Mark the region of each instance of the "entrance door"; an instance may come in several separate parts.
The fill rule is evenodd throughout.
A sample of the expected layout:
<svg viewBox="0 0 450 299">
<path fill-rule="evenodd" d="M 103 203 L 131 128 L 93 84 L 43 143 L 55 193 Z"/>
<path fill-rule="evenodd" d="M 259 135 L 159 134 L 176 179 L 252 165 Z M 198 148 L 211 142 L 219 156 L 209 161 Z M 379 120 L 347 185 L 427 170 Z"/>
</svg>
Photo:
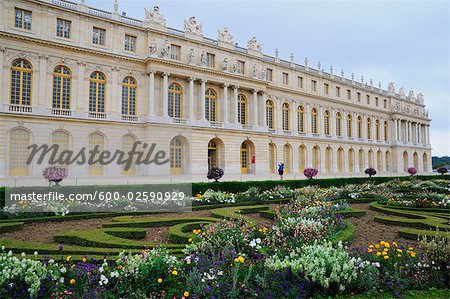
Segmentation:
<svg viewBox="0 0 450 299">
<path fill-rule="evenodd" d="M 211 169 L 212 167 L 216 167 L 218 166 L 217 151 L 217 146 L 215 142 L 214 141 L 210 141 L 208 145 L 208 169 Z"/>
<path fill-rule="evenodd" d="M 241 148 L 241 173 L 243 174 L 247 174 L 248 172 L 248 146 L 244 143 L 242 143 Z"/>
</svg>

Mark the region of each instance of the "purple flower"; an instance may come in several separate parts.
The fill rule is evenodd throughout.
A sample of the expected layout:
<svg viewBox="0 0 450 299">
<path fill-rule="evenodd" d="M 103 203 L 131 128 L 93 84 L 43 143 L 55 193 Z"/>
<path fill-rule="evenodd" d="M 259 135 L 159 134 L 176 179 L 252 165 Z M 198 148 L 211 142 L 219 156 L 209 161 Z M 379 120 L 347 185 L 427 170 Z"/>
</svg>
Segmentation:
<svg viewBox="0 0 450 299">
<path fill-rule="evenodd" d="M 304 174 L 308 179 L 312 179 L 314 177 L 318 174 L 318 170 L 313 168 L 305 168 L 303 174 L 304 172 Z"/>
<path fill-rule="evenodd" d="M 417 169 L 414 167 L 409 167 L 407 170 L 408 173 L 412 176 L 413 176 L 417 173 Z"/>
</svg>

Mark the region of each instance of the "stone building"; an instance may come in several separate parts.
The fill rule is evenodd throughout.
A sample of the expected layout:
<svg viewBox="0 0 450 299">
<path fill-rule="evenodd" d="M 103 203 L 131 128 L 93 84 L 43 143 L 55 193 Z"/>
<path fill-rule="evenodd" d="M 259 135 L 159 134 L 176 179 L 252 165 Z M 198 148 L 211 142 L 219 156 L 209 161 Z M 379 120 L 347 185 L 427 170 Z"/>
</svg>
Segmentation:
<svg viewBox="0 0 450 299">
<path fill-rule="evenodd" d="M 136 20 L 119 13 L 117 0 L 112 4 L 114 11 L 108 12 L 87 6 L 84 1 L 77 3 L 61 0 L 2 0 L 0 6 L 0 138 L 4 141 L 0 145 L 0 185 L 43 183 L 41 172 L 48 165 L 26 164 L 29 144 L 57 143 L 62 149 L 79 150 L 97 145 L 102 149 L 129 149 L 135 141 L 154 142 L 170 154 L 170 163 L 158 170 L 158 178 L 204 180 L 208 167 L 219 166 L 225 170 L 225 179 L 259 179 L 276 178 L 276 163 L 284 162 L 288 178 L 301 178 L 304 167 L 319 168 L 319 176 L 361 176 L 366 167 L 374 167 L 380 175 L 403 174 L 408 167 L 414 166 L 422 173 L 431 172 L 431 148 L 429 142 L 430 121 L 421 93 L 397 91 L 393 83 L 385 90 L 368 82 L 345 78 L 343 72 L 335 74 L 332 69 L 324 71 L 319 63 L 317 67 L 309 66 L 306 58 L 303 65 L 295 63 L 293 55 L 289 61 L 263 54 L 261 45 L 256 37 L 250 38 L 246 48 L 237 46 L 228 28 L 219 29 L 217 40 L 204 37 L 202 25 L 194 16 L 184 22 L 184 30 L 170 29 L 158 7 L 145 11 L 145 20 Z M 86 183 L 147 181 L 152 172 L 149 167 L 138 165 L 126 171 L 118 164 L 101 165 L 69 165 L 69 182 Z"/>
</svg>

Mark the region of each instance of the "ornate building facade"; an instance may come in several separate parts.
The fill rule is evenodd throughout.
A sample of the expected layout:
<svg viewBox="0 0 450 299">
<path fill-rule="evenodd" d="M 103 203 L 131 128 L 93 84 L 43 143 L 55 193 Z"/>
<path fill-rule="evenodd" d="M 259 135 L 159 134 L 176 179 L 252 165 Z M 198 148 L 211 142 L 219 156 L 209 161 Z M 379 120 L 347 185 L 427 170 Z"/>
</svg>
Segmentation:
<svg viewBox="0 0 450 299">
<path fill-rule="evenodd" d="M 382 175 L 403 174 L 408 167 L 414 166 L 422 173 L 431 172 L 431 149 L 429 141 L 430 120 L 421 93 L 410 92 L 407 96 L 402 88 L 397 92 L 393 83 L 385 90 L 368 82 L 345 78 L 343 74 L 309 66 L 306 58 L 302 65 L 295 63 L 293 55 L 289 61 L 263 54 L 260 42 L 254 37 L 249 40 L 246 48 L 237 46 L 228 28 L 219 30 L 217 40 L 204 37 L 202 25 L 194 16 L 186 20 L 182 31 L 167 27 L 164 16 L 158 7 L 145 11 L 145 21 L 137 20 L 118 13 L 118 2 L 114 2 L 114 12 L 108 12 L 89 7 L 82 1 L 78 3 L 61 0 L 3 0 L 0 4 L 0 139 L 4 141 L 0 145 L 0 183 L 8 185 L 42 181 L 41 172 L 47 165 L 27 164 L 28 145 L 50 143 L 75 151 L 97 145 L 102 149 L 129 149 L 135 141 L 154 142 L 167 151 L 171 161 L 157 176 L 171 179 L 188 176 L 195 180 L 204 180 L 208 167 L 219 166 L 224 169 L 227 179 L 266 179 L 275 176 L 277 163 L 284 161 L 287 177 L 301 178 L 304 167 L 319 168 L 319 176 L 361 176 L 367 167 L 373 167 Z M 151 175 L 148 167 L 134 166 L 126 172 L 120 165 L 70 165 L 69 181 L 86 182 L 143 181 Z"/>
</svg>

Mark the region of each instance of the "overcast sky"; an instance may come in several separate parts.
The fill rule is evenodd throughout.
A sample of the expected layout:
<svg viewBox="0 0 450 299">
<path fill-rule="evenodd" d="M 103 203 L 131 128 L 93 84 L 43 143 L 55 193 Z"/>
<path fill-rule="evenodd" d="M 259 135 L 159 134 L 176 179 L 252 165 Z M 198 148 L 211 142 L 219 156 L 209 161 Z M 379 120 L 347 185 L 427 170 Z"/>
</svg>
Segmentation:
<svg viewBox="0 0 450 299">
<path fill-rule="evenodd" d="M 347 78 L 353 72 L 358 82 L 363 75 L 366 83 L 372 78 L 377 87 L 380 80 L 385 90 L 389 82 L 394 82 L 397 90 L 403 85 L 407 94 L 412 89 L 417 93 L 422 91 L 432 119 L 431 130 L 431 141 L 433 148 L 433 155 L 450 155 L 450 44 L 449 31 L 450 1 L 169 1 L 119 0 L 119 13 L 126 12 L 128 16 L 139 19 L 144 19 L 144 7 L 150 9 L 156 4 L 165 16 L 169 27 L 183 30 L 184 20 L 194 15 L 203 25 L 204 36 L 216 39 L 218 29 L 228 26 L 238 44 L 245 47 L 248 39 L 255 35 L 263 45 L 263 52 L 274 56 L 275 48 L 279 48 L 280 58 L 288 60 L 292 51 L 297 63 L 303 64 L 304 58 L 308 57 L 309 65 L 315 66 L 319 60 L 326 71 L 332 65 L 337 74 L 343 69 Z M 113 0 L 85 0 L 88 5 L 109 11 L 113 11 Z"/>
</svg>

